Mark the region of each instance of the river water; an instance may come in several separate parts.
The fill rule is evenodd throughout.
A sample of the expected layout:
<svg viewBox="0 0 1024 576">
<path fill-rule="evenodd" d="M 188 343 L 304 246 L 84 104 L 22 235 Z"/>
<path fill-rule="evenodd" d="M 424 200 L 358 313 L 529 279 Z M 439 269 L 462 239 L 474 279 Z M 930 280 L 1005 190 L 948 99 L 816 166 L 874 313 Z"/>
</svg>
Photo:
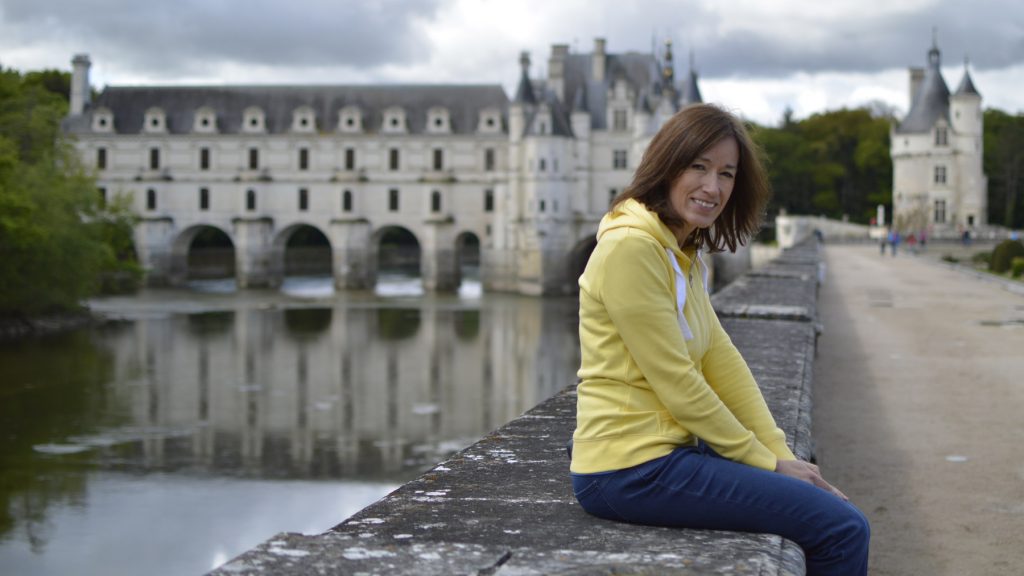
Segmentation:
<svg viewBox="0 0 1024 576">
<path fill-rule="evenodd" d="M 201 574 L 280 532 L 320 533 L 574 381 L 578 358 L 575 299 L 482 294 L 478 283 L 468 280 L 456 295 L 424 294 L 417 279 L 383 277 L 375 293 L 334 292 L 328 279 L 290 278 L 281 291 L 235 291 L 232 281 L 197 283 L 189 290 L 146 290 L 136 295 L 96 300 L 90 306 L 116 320 L 99 327 L 0 347 L 0 574 L 9 575 L 52 574 Z"/>
</svg>

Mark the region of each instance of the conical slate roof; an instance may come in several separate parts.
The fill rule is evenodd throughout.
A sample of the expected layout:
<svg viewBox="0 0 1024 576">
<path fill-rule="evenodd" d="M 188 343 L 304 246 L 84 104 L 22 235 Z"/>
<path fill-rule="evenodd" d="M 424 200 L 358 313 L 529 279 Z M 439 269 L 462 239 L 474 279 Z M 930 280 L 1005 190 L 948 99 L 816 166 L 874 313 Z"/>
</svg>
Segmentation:
<svg viewBox="0 0 1024 576">
<path fill-rule="evenodd" d="M 965 95 L 974 95 L 979 97 L 981 96 L 975 87 L 968 70 L 965 68 L 964 75 L 959 85 L 955 94 L 956 96 Z"/>
<path fill-rule="evenodd" d="M 696 72 L 691 69 L 690 73 L 687 76 L 687 80 L 683 83 L 682 98 L 682 105 L 686 105 L 698 103 L 702 103 L 703 101 L 698 85 L 698 77 Z"/>
<path fill-rule="evenodd" d="M 520 62 L 522 71 L 519 83 L 513 102 L 520 103 L 535 104 L 537 100 L 534 93 L 532 82 L 529 77 L 529 68 L 530 62 L 529 55 L 525 52 L 521 55 Z"/>
<path fill-rule="evenodd" d="M 934 44 L 928 54 L 929 64 L 909 113 L 896 130 L 900 133 L 921 133 L 930 131 L 939 118 L 949 119 L 949 99 L 950 93 L 940 71 L 940 52 Z"/>
</svg>

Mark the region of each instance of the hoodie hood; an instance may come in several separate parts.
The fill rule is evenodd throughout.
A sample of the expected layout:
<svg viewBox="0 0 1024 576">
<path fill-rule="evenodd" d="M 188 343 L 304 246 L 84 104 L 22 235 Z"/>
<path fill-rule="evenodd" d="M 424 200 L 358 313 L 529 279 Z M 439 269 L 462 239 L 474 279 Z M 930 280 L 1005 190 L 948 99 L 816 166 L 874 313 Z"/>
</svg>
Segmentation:
<svg viewBox="0 0 1024 576">
<path fill-rule="evenodd" d="M 603 217 L 599 225 L 597 237 L 599 241 L 603 235 L 612 230 L 623 228 L 633 228 L 641 230 L 652 236 L 665 248 L 670 249 L 677 255 L 689 258 L 679 247 L 678 242 L 672 232 L 660 219 L 657 215 L 635 199 L 627 199 Z"/>
</svg>

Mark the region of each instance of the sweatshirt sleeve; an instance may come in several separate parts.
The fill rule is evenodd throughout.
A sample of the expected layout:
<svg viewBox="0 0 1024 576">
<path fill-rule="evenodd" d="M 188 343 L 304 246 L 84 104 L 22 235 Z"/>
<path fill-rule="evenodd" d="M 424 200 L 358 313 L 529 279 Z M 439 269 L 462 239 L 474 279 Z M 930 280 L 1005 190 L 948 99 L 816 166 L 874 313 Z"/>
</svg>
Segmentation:
<svg viewBox="0 0 1024 576">
<path fill-rule="evenodd" d="M 757 438 L 775 454 L 778 459 L 787 460 L 797 459 L 787 445 L 785 433 L 778 427 L 748 366 L 724 329 L 713 310 L 709 310 L 713 318 L 714 330 L 711 345 L 703 360 L 703 370 L 706 380 L 729 409 L 746 428 L 753 431 Z"/>
<path fill-rule="evenodd" d="M 660 245 L 652 239 L 631 232 L 614 246 L 608 255 L 600 294 L 610 318 L 628 351 L 652 389 L 674 418 L 689 431 L 709 444 L 716 452 L 729 459 L 767 470 L 775 470 L 777 456 L 740 422 L 709 385 L 690 357 L 678 324 L 671 276 L 667 271 L 666 255 Z"/>
</svg>

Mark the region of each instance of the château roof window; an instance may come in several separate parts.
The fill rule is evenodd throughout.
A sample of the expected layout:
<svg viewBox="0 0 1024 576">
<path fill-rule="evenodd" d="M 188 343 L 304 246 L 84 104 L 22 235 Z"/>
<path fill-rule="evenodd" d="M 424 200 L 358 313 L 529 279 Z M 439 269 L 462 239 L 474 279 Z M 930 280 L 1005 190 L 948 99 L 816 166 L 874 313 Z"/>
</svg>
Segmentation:
<svg viewBox="0 0 1024 576">
<path fill-rule="evenodd" d="M 242 131 L 246 133 L 261 133 L 265 132 L 265 114 L 263 110 L 258 107 L 248 107 L 243 113 L 243 120 Z"/>
<path fill-rule="evenodd" d="M 429 110 L 427 116 L 427 121 L 426 132 L 433 134 L 445 134 L 451 132 L 450 115 L 448 109 L 441 107 L 434 107 Z"/>
<path fill-rule="evenodd" d="M 347 106 L 342 108 L 339 114 L 339 124 L 338 128 L 341 133 L 359 133 L 363 131 L 363 125 L 362 112 L 357 106 Z"/>
<path fill-rule="evenodd" d="M 316 120 L 315 113 L 311 107 L 307 106 L 298 107 L 293 113 L 292 122 L 292 132 L 311 133 L 316 132 Z"/>
<path fill-rule="evenodd" d="M 502 129 L 501 114 L 500 110 L 493 108 L 489 108 L 480 111 L 479 116 L 477 130 L 479 133 L 490 134 L 496 134 L 501 133 Z"/>
<path fill-rule="evenodd" d="M 194 118 L 193 131 L 199 133 L 213 133 L 217 132 L 217 123 L 216 114 L 213 109 L 206 107 L 202 107 L 196 111 Z"/>
<path fill-rule="evenodd" d="M 392 107 L 385 110 L 383 114 L 381 132 L 389 134 L 401 134 L 407 132 L 407 123 L 405 110 L 398 107 Z"/>
<path fill-rule="evenodd" d="M 108 108 L 101 107 L 94 112 L 92 120 L 92 129 L 94 132 L 105 133 L 112 133 L 114 130 L 114 117 L 112 112 Z"/>
<path fill-rule="evenodd" d="M 165 111 L 158 107 L 154 107 L 146 110 L 144 120 L 143 131 L 147 133 L 165 133 L 167 130 L 167 123 Z"/>
</svg>

